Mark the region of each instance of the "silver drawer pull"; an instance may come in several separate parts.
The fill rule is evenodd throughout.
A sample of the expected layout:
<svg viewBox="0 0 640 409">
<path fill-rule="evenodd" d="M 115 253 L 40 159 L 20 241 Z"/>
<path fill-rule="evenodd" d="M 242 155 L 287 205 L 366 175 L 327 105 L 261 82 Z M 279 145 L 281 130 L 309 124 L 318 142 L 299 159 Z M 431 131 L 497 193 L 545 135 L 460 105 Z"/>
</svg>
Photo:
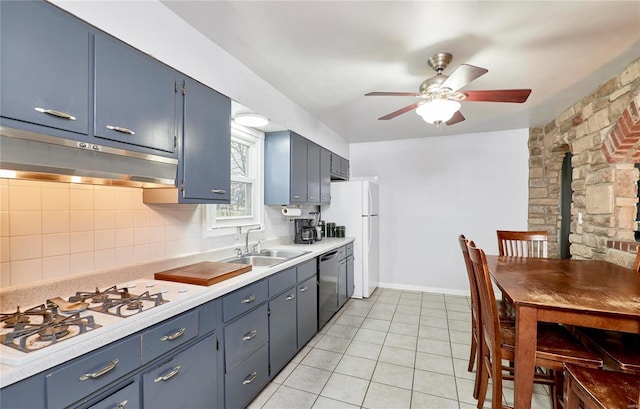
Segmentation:
<svg viewBox="0 0 640 409">
<path fill-rule="evenodd" d="M 170 372 L 163 376 L 160 376 L 154 379 L 154 383 L 156 383 L 162 381 L 166 381 L 168 380 L 177 374 L 178 374 L 179 370 L 180 370 L 181 366 L 175 366 Z"/>
<path fill-rule="evenodd" d="M 210 191 L 213 193 L 218 194 L 226 194 L 226 190 L 222 189 L 214 189 Z"/>
<path fill-rule="evenodd" d="M 284 299 L 288 301 L 295 299 L 295 294 L 291 294 Z"/>
<path fill-rule="evenodd" d="M 256 330 L 252 330 L 243 336 L 243 341 L 251 340 L 253 338 L 257 335 L 257 331 Z"/>
<path fill-rule="evenodd" d="M 89 373 L 85 374 L 80 377 L 79 376 L 79 381 L 84 381 L 90 379 L 94 379 L 99 377 L 107 373 L 116 368 L 116 366 L 119 362 L 119 359 L 113 359 L 115 360 L 111 361 L 108 365 L 101 369 L 93 373 Z"/>
<path fill-rule="evenodd" d="M 184 328 L 182 328 L 173 334 L 169 335 L 166 335 L 160 338 L 160 341 L 171 341 L 181 336 L 186 332 L 186 328 L 182 327 Z"/>
<path fill-rule="evenodd" d="M 254 372 L 249 375 L 243 380 L 243 385 L 246 385 L 252 383 L 256 378 L 258 373 Z"/>
<path fill-rule="evenodd" d="M 300 196 L 298 195 L 294 195 L 293 198 L 296 199 L 300 199 Z"/>
<path fill-rule="evenodd" d="M 308 287 L 306 286 L 305 286 L 299 290 L 301 291 L 299 292 L 303 292 L 307 291 Z"/>
<path fill-rule="evenodd" d="M 117 409 L 124 409 L 125 407 L 128 403 L 128 401 L 126 400 L 122 400 L 124 401 L 120 402 L 116 408 Z"/>
<path fill-rule="evenodd" d="M 77 118 L 67 113 L 51 109 L 48 109 L 37 107 L 34 109 L 38 112 L 43 113 L 54 116 L 60 118 L 69 120 L 73 121 Z"/>
<path fill-rule="evenodd" d="M 135 135 L 135 132 L 127 128 L 117 126 L 107 125 L 106 128 L 112 130 L 122 133 L 128 134 L 131 135 Z"/>
<path fill-rule="evenodd" d="M 241 303 L 245 304 L 252 303 L 256 299 L 255 295 L 252 295 L 247 298 L 242 300 L 241 299 Z"/>
</svg>

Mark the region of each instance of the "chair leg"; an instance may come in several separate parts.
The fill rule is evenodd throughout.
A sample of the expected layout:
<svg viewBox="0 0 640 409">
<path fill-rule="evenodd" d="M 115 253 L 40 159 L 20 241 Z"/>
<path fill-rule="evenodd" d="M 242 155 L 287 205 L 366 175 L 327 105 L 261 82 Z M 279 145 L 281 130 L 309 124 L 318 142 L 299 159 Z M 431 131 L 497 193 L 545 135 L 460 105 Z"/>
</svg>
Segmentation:
<svg viewBox="0 0 640 409">
<path fill-rule="evenodd" d="M 488 370 L 487 365 L 484 361 L 484 357 L 480 360 L 477 370 L 478 371 L 476 375 L 478 387 L 478 396 L 476 399 L 478 400 L 478 404 L 477 408 L 480 409 L 484 406 L 484 402 L 486 398 L 486 394 L 488 385 Z"/>
<path fill-rule="evenodd" d="M 492 409 L 503 409 L 502 394 L 502 367 L 500 363 L 496 364 L 495 361 L 492 366 L 492 403 Z"/>
</svg>

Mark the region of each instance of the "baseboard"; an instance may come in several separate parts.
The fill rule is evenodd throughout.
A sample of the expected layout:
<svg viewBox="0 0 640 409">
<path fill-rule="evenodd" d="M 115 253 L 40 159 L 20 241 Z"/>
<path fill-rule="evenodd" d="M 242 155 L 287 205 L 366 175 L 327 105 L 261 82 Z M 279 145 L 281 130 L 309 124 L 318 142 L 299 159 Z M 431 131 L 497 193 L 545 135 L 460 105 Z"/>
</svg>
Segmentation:
<svg viewBox="0 0 640 409">
<path fill-rule="evenodd" d="M 441 288 L 430 287 L 410 285 L 399 284 L 389 283 L 384 283 L 380 282 L 382 283 L 378 283 L 378 287 L 383 288 L 402 290 L 410 291 L 423 292 L 428 292 L 442 294 L 461 296 L 470 297 L 470 291 Z"/>
</svg>

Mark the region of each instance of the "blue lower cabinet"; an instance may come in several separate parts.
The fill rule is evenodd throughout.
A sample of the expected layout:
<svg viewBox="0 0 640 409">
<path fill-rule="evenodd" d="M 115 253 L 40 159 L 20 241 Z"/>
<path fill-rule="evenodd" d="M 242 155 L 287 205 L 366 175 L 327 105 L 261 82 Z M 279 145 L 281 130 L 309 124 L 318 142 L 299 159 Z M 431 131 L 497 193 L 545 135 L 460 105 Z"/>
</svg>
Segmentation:
<svg viewBox="0 0 640 409">
<path fill-rule="evenodd" d="M 103 399 L 89 407 L 89 409 L 126 409 L 141 408 L 140 399 L 139 384 L 135 378 L 131 383 L 117 390 Z"/>
<path fill-rule="evenodd" d="M 279 296 L 274 298 L 269 301 L 269 337 L 271 374 L 275 375 L 290 361 L 297 352 L 296 309 L 296 288 L 292 287 Z"/>
<path fill-rule="evenodd" d="M 206 338 L 185 350 L 166 360 L 142 375 L 142 391 L 143 403 L 142 407 L 152 409 L 173 408 L 192 408 L 196 409 L 213 407 L 217 406 L 217 370 L 216 339 L 215 334 Z"/>
<path fill-rule="evenodd" d="M 299 351 L 317 333 L 318 323 L 318 285 L 317 278 L 314 276 L 299 284 L 296 289 L 297 299 L 297 347 Z"/>
<path fill-rule="evenodd" d="M 262 389 L 269 382 L 268 359 L 268 344 L 265 344 L 252 355 L 225 376 L 225 407 L 228 409 L 240 409 L 245 407 Z"/>
</svg>

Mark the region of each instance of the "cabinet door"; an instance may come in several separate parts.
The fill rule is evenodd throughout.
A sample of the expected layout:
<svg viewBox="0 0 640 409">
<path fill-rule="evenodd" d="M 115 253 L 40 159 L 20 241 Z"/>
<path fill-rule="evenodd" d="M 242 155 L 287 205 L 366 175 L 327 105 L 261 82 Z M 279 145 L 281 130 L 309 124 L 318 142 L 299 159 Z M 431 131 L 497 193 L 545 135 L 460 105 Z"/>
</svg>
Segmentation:
<svg viewBox="0 0 640 409">
<path fill-rule="evenodd" d="M 44 376 L 40 375 L 35 375 L 31 377 L 5 387 L 0 390 L 0 408 L 22 409 L 45 408 L 45 383 Z"/>
<path fill-rule="evenodd" d="M 271 374 L 276 374 L 282 369 L 297 352 L 296 309 L 296 288 L 292 287 L 290 290 L 275 298 L 269 301 L 270 316 L 269 335 L 270 358 Z"/>
<path fill-rule="evenodd" d="M 355 288 L 354 281 L 354 256 L 352 255 L 347 257 L 346 264 L 346 270 L 347 274 L 346 277 L 347 295 L 346 293 L 347 298 L 351 298 L 353 296 Z"/>
<path fill-rule="evenodd" d="M 44 2 L 12 1 L 1 1 L 0 6 L 0 26 L 2 73 L 0 77 L 0 113 L 4 117 L 83 134 L 88 134 L 89 92 L 89 33 L 88 26 L 58 9 Z"/>
<path fill-rule="evenodd" d="M 324 148 L 321 148 L 320 153 L 320 202 L 324 204 L 329 204 L 331 197 L 330 193 L 331 179 L 331 152 Z"/>
<path fill-rule="evenodd" d="M 320 147 L 312 142 L 308 142 L 307 149 L 307 203 L 320 203 Z"/>
<path fill-rule="evenodd" d="M 318 324 L 318 284 L 315 276 L 310 278 L 298 285 L 296 290 L 297 298 L 297 329 L 298 341 L 297 346 L 298 350 L 302 348 L 317 332 Z"/>
<path fill-rule="evenodd" d="M 291 166 L 290 171 L 291 187 L 291 194 L 290 199 L 291 203 L 305 203 L 307 199 L 307 173 L 308 169 L 307 164 L 307 140 L 300 136 L 292 132 L 291 135 Z"/>
<path fill-rule="evenodd" d="M 338 289 L 338 308 L 341 308 L 345 303 L 347 299 L 347 263 L 346 259 L 343 259 L 338 262 L 338 279 L 337 283 Z"/>
<path fill-rule="evenodd" d="M 106 35 L 95 34 L 95 136 L 125 143 L 167 152 L 175 152 L 177 139 L 176 102 L 177 87 L 175 71 L 135 49 Z"/>
<path fill-rule="evenodd" d="M 231 103 L 229 98 L 191 79 L 186 79 L 184 85 L 184 120 L 182 140 L 182 197 L 192 199 L 206 199 L 212 203 L 230 203 L 230 115 Z"/>
<path fill-rule="evenodd" d="M 139 383 L 135 380 L 128 385 L 114 392 L 105 398 L 89 407 L 89 409 L 132 409 L 141 407 L 140 400 Z"/>
<path fill-rule="evenodd" d="M 268 310 L 265 302 L 263 305 L 244 315 L 224 328 L 225 358 L 225 366 L 227 374 L 231 371 L 262 346 L 267 343 L 269 335 L 268 330 Z"/>
<path fill-rule="evenodd" d="M 143 408 L 192 408 L 197 409 L 202 408 L 215 407 L 217 400 L 217 370 L 216 339 L 215 335 L 211 335 L 193 346 L 169 359 L 158 366 L 143 374 Z"/>
</svg>

